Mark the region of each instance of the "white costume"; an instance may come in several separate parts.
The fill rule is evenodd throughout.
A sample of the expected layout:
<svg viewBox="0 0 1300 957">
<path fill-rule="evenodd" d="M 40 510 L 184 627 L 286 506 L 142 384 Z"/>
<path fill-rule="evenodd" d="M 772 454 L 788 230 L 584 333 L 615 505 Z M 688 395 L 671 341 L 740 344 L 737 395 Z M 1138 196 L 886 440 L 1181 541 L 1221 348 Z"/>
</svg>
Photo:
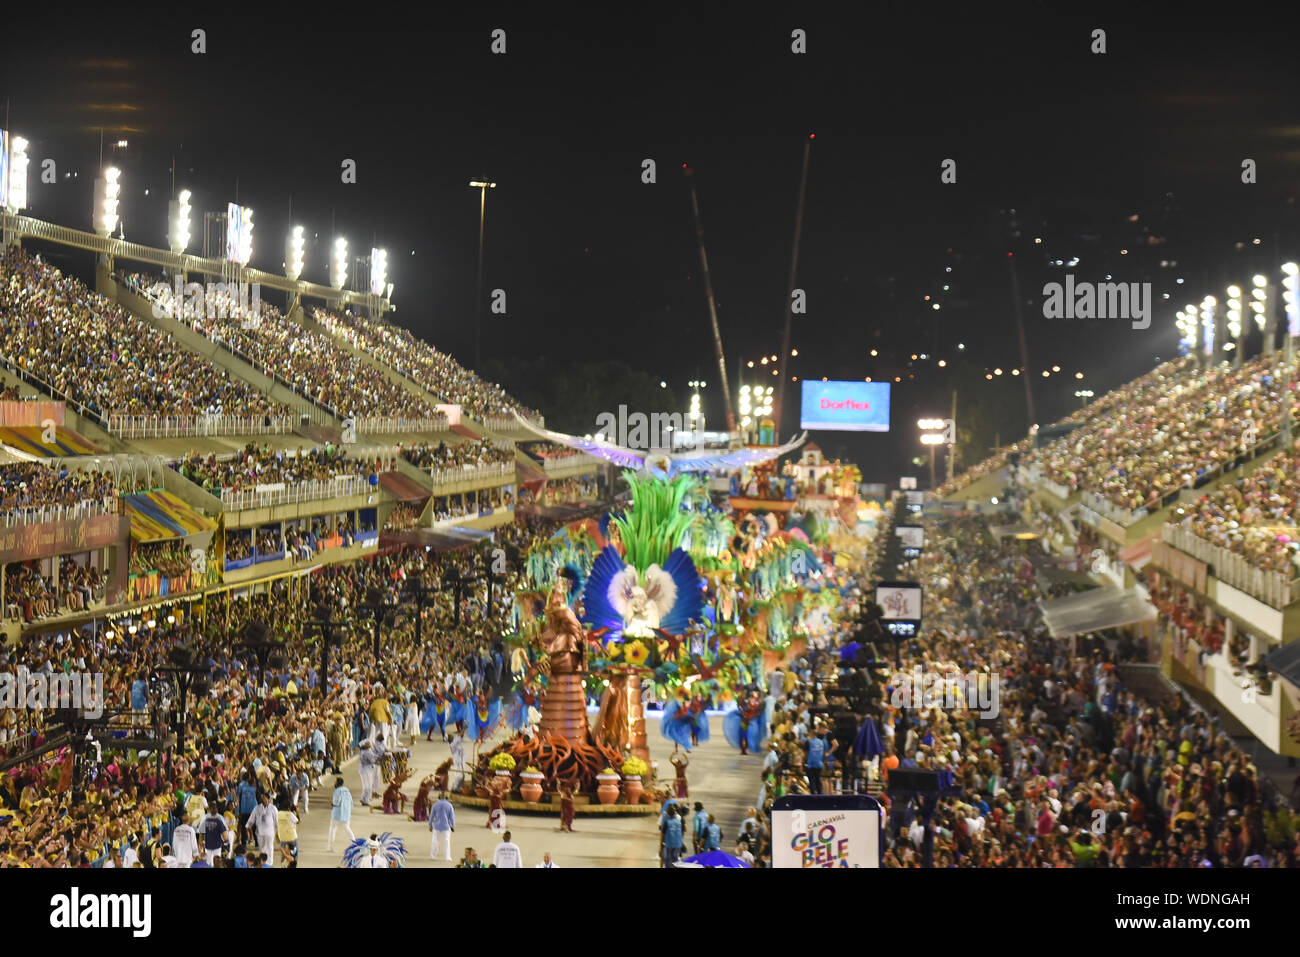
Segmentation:
<svg viewBox="0 0 1300 957">
<path fill-rule="evenodd" d="M 377 743 L 374 747 L 362 747 L 358 762 L 358 768 L 361 780 L 361 804 L 368 804 L 372 795 L 381 789 L 379 766 L 381 744 Z"/>
<path fill-rule="evenodd" d="M 264 805 L 259 803 L 251 814 L 246 826 L 256 835 L 259 851 L 267 857 L 268 861 L 273 860 L 275 845 L 275 839 L 278 826 L 278 810 L 272 802 Z"/>
<path fill-rule="evenodd" d="M 450 748 L 452 760 L 452 769 L 455 775 L 451 783 L 451 790 L 458 791 L 462 784 L 465 755 L 463 739 L 460 735 L 450 738 Z"/>
</svg>

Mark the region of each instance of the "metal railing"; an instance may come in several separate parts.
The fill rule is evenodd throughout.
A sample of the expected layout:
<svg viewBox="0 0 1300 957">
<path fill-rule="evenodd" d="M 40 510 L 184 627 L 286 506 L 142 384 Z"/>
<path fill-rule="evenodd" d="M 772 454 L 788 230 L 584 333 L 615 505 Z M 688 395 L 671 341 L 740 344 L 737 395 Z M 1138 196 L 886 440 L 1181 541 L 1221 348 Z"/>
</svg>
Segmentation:
<svg viewBox="0 0 1300 957">
<path fill-rule="evenodd" d="M 1150 513 L 1146 507 L 1135 509 L 1129 509 L 1118 505 L 1096 492 L 1084 491 L 1081 496 L 1082 503 L 1100 515 L 1114 522 L 1122 527 L 1127 527 L 1149 516 Z"/>
<path fill-rule="evenodd" d="M 233 435 L 237 436 L 252 435 L 288 434 L 293 432 L 295 417 L 284 415 L 163 415 L 141 416 L 113 415 L 108 416 L 107 432 L 128 439 Z"/>
<path fill-rule="evenodd" d="M 113 496 L 102 499 L 85 500 L 71 505 L 21 507 L 0 511 L 0 526 L 10 528 L 30 525 L 79 520 L 94 516 L 118 514 L 117 497 Z"/>
<path fill-rule="evenodd" d="M 415 432 L 440 432 L 451 430 L 447 416 L 439 416 L 435 418 L 418 418 L 367 416 L 355 418 L 356 431 L 365 434 L 393 434 Z"/>
<path fill-rule="evenodd" d="M 479 420 L 485 427 L 494 431 L 505 432 L 513 432 L 524 431 L 514 416 L 488 416 Z M 544 416 L 539 415 L 534 417 L 524 416 L 526 420 L 539 427 L 545 428 L 545 421 Z"/>
<path fill-rule="evenodd" d="M 549 472 L 559 471 L 579 466 L 598 466 L 603 461 L 585 453 L 579 453 L 575 455 L 570 455 L 556 458 L 546 457 L 541 460 L 544 471 Z"/>
<path fill-rule="evenodd" d="M 484 466 L 433 468 L 427 470 L 434 487 L 450 485 L 487 479 L 494 479 L 506 476 L 514 476 L 516 469 L 515 463 L 511 462 Z"/>
<path fill-rule="evenodd" d="M 1191 529 L 1181 525 L 1167 524 L 1162 528 L 1162 540 L 1173 547 L 1209 565 L 1215 578 L 1256 598 L 1274 608 L 1283 609 L 1300 600 L 1300 579 L 1290 573 L 1265 570 L 1254 565 L 1242 555 L 1202 538 Z"/>
<path fill-rule="evenodd" d="M 223 489 L 220 496 L 224 511 L 239 511 L 244 509 L 272 507 L 333 498 L 373 494 L 379 486 L 370 484 L 368 477 L 359 475 L 292 483 L 282 488 L 262 490 L 252 489 L 239 490 Z"/>
</svg>

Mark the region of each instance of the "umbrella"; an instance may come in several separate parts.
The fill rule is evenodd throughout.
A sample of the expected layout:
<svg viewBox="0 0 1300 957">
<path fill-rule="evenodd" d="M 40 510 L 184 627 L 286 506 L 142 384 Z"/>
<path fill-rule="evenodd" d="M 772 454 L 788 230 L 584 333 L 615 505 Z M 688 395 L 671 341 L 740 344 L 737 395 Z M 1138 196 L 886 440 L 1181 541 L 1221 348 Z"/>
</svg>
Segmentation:
<svg viewBox="0 0 1300 957">
<path fill-rule="evenodd" d="M 867 718 L 858 733 L 854 746 L 856 753 L 862 757 L 873 758 L 884 753 L 884 749 L 877 729 L 873 719 Z"/>
<path fill-rule="evenodd" d="M 685 863 L 708 868 L 746 868 L 750 866 L 740 859 L 719 850 L 715 850 L 702 853 L 686 859 Z"/>
</svg>

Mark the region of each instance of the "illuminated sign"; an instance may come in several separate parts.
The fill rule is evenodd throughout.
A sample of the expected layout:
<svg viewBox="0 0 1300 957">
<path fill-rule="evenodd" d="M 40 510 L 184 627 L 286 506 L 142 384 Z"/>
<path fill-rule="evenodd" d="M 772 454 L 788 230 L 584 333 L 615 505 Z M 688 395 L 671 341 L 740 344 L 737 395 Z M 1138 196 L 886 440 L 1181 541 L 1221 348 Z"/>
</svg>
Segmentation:
<svg viewBox="0 0 1300 957">
<path fill-rule="evenodd" d="M 827 868 L 879 868 L 881 860 L 881 830 L 882 816 L 879 803 L 868 795 L 786 795 L 775 800 L 772 812 L 772 867 L 790 869 Z"/>
<path fill-rule="evenodd" d="M 882 618 L 886 620 L 920 620 L 922 608 L 922 586 L 914 582 L 878 582 L 875 600 L 882 610 Z"/>
<path fill-rule="evenodd" d="M 819 381 L 806 379 L 801 382 L 801 429 L 887 432 L 889 428 L 890 384 L 849 381 Z"/>
</svg>

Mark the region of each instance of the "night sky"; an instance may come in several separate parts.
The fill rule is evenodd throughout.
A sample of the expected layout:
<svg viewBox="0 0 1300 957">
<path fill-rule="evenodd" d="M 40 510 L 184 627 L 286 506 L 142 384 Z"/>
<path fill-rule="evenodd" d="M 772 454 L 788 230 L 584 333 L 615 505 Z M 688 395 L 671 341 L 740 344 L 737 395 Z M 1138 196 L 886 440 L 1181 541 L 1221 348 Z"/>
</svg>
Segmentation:
<svg viewBox="0 0 1300 957">
<path fill-rule="evenodd" d="M 839 18 L 737 3 L 703 16 L 637 6 L 568 23 L 553 8 L 432 11 L 405 25 L 382 7 L 344 11 L 224 17 L 157 12 L 37 18 L 30 7 L 5 12 L 0 108 L 8 101 L 8 127 L 31 140 L 30 215 L 87 229 L 103 129 L 106 158 L 123 169 L 125 238 L 163 247 L 174 155 L 178 185 L 192 189 L 196 219 L 236 198 L 255 209 L 254 266 L 279 272 L 288 226 L 301 223 L 312 236 L 304 278 L 325 283 L 331 229 L 348 238 L 353 255 L 387 247 L 398 322 L 471 365 L 479 198 L 467 181 L 485 175 L 500 184 L 488 197 L 486 287 L 507 290 L 508 315 L 484 317 L 483 364 L 526 402 L 536 384 L 508 377 L 512 362 L 545 357 L 554 376 L 570 361 L 621 361 L 671 386 L 683 411 L 689 379 L 704 378 L 709 425 L 722 423 L 722 405 L 682 163 L 694 168 L 728 366 L 779 351 L 802 150 L 814 132 L 798 283 L 808 293 L 808 315 L 795 317 L 789 375 L 853 379 L 896 377 L 891 436 L 817 433 L 826 452 L 857 459 L 867 480 L 893 481 L 921 451 L 913 420 L 946 412 L 955 387 L 972 451 L 1025 434 L 1024 387 L 1008 374 L 988 383 L 985 370 L 1020 366 L 1006 252 L 1016 253 L 1038 422 L 1046 423 L 1077 407 L 1076 388 L 1109 389 L 1176 353 L 1175 309 L 1300 254 L 1300 60 L 1295 39 L 1263 13 L 1198 22 L 1170 7 L 1159 21 L 1030 12 L 1015 20 L 917 7 Z M 1041 286 L 1071 271 L 1081 280 L 1152 281 L 1157 300 L 1150 330 L 1114 321 L 1053 321 L 1042 318 Z M 57 160 L 58 186 L 37 182 L 43 158 Z M 193 28 L 207 29 L 207 54 L 189 53 Z M 507 54 L 490 54 L 490 31 L 507 30 Z M 357 160 L 357 185 L 340 183 L 342 159 Z M 1241 184 L 1241 160 L 1258 162 L 1258 184 Z M 1107 30 L 1107 54 L 1090 53 L 1092 29 Z M 807 30 L 808 53 L 791 54 L 792 29 Z M 944 158 L 957 160 L 957 184 L 939 182 Z M 658 183 L 641 183 L 642 159 L 656 160 Z M 797 388 L 789 389 L 785 432 L 795 425 Z M 89 257 L 70 256 L 65 266 L 88 275 Z M 593 424 L 549 418 L 560 427 L 589 432 Z M 748 381 L 776 382 L 762 367 Z M 1079 257 L 1072 271 L 1049 264 Z M 189 251 L 202 252 L 199 225 Z"/>
</svg>

